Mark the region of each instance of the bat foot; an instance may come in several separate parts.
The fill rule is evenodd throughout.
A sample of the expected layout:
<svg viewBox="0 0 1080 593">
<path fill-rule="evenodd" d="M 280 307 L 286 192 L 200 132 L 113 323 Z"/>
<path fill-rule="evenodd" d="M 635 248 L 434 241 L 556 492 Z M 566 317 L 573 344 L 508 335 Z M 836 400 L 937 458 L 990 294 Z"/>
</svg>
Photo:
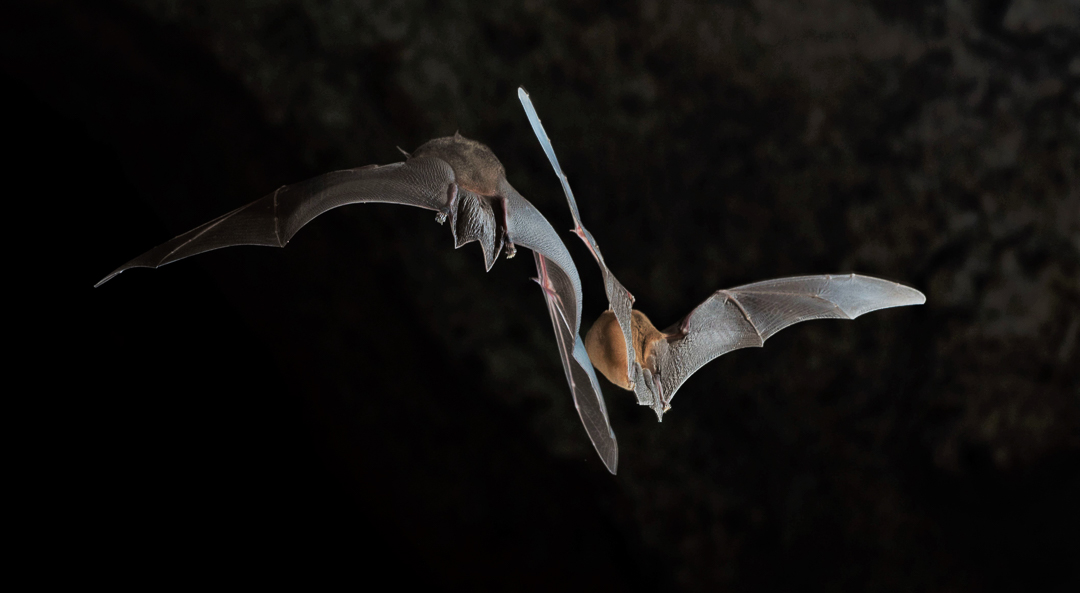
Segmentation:
<svg viewBox="0 0 1080 593">
<path fill-rule="evenodd" d="M 447 220 L 448 214 L 452 215 L 456 213 L 458 194 L 458 187 L 456 183 L 451 183 L 447 188 L 447 197 L 446 206 L 438 212 L 435 219 L 438 224 L 442 225 Z M 452 217 L 452 231 L 456 233 L 456 229 L 453 228 L 456 217 Z"/>
<path fill-rule="evenodd" d="M 517 252 L 516 247 L 512 242 L 507 241 L 504 247 L 505 249 L 506 259 L 511 259 L 515 256 Z"/>
<path fill-rule="evenodd" d="M 663 387 L 658 373 L 651 372 L 649 369 L 643 367 L 641 376 L 643 385 L 642 390 L 635 390 L 638 400 L 639 405 L 648 406 L 657 414 L 658 421 L 662 422 L 663 414 L 671 409 L 670 403 L 670 397 L 665 397 Z"/>
<path fill-rule="evenodd" d="M 658 422 L 662 422 L 664 414 L 672 408 L 669 403 L 665 402 L 658 397 L 653 403 L 644 405 L 650 405 L 651 408 L 657 416 Z"/>
</svg>

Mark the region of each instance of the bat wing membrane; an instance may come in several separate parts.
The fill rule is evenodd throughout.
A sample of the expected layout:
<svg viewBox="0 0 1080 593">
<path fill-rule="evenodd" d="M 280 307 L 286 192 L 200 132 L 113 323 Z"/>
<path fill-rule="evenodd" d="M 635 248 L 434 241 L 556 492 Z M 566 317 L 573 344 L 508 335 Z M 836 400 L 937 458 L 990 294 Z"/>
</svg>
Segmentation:
<svg viewBox="0 0 1080 593">
<path fill-rule="evenodd" d="M 684 381 L 703 365 L 720 356 L 735 349 L 762 346 L 765 340 L 786 327 L 802 321 L 827 318 L 852 319 L 879 309 L 925 303 L 925 296 L 915 289 L 889 281 L 871 277 L 850 274 L 794 277 L 763 281 L 716 292 L 694 310 L 681 322 L 664 332 L 678 337 L 670 341 L 666 353 L 658 363 L 665 401 L 669 401 Z"/>
<path fill-rule="evenodd" d="M 507 223 L 507 234 L 515 244 L 533 250 L 538 273 L 537 281 L 541 285 L 554 328 L 561 361 L 580 418 L 597 452 L 610 472 L 616 474 L 618 461 L 618 447 L 609 419 L 601 389 L 579 333 L 582 295 L 579 275 L 567 249 L 550 224 L 535 208 L 505 182 L 499 192 L 506 197 Z"/>
<path fill-rule="evenodd" d="M 138 267 L 155 268 L 203 252 L 235 245 L 257 245 L 283 247 L 297 231 L 317 216 L 336 207 L 354 203 L 377 202 L 402 204 L 448 213 L 450 190 L 455 180 L 453 169 L 439 158 L 417 157 L 406 162 L 331 172 L 302 182 L 282 187 L 272 193 L 178 236 L 124 264 L 99 282 L 97 287 L 127 269 Z M 482 241 L 489 269 L 497 253 L 487 256 L 495 241 Z M 481 239 L 482 228 L 479 235 L 469 240 Z"/>
</svg>

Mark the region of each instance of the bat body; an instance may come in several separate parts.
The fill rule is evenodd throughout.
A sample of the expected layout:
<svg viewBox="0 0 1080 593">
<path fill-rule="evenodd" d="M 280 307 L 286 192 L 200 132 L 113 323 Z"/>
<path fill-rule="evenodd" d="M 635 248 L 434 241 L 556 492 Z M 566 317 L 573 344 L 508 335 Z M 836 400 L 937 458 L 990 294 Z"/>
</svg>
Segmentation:
<svg viewBox="0 0 1080 593">
<path fill-rule="evenodd" d="M 560 180 L 575 222 L 574 232 L 588 247 L 601 269 L 610 307 L 589 330 L 585 342 L 592 364 L 615 385 L 635 392 L 639 404 L 651 407 L 661 420 L 677 390 L 687 378 L 709 361 L 735 349 L 763 345 L 764 341 L 782 329 L 798 322 L 823 318 L 852 319 L 877 309 L 925 303 L 925 296 L 918 290 L 885 280 L 853 274 L 792 277 L 759 282 L 716 292 L 677 323 L 660 332 L 642 312 L 632 309 L 634 298 L 609 270 L 595 240 L 582 224 L 572 191 L 527 92 L 519 87 L 519 97 L 535 133 Z"/>
<path fill-rule="evenodd" d="M 488 270 L 503 249 L 512 258 L 518 246 L 533 250 L 538 273 L 537 283 L 541 286 L 555 331 L 561 361 L 580 417 L 598 453 L 610 471 L 615 474 L 619 453 L 596 376 L 579 333 L 582 295 L 580 278 L 565 246 L 547 220 L 507 182 L 502 165 L 487 146 L 457 135 L 431 140 L 409 155 L 405 162 L 331 172 L 300 183 L 287 186 L 179 236 L 122 265 L 98 283 L 97 287 L 127 269 L 138 267 L 154 268 L 206 251 L 236 245 L 259 245 L 284 247 L 298 230 L 323 212 L 348 204 L 374 202 L 403 204 L 436 211 L 437 223 L 449 221 L 456 247 L 475 241 L 480 243 Z"/>
</svg>

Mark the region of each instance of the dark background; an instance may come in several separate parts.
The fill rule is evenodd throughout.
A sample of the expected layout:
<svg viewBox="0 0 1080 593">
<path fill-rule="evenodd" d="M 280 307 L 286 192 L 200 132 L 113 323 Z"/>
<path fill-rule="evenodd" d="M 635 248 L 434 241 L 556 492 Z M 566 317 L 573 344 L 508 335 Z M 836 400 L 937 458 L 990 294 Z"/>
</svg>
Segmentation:
<svg viewBox="0 0 1080 593">
<path fill-rule="evenodd" d="M 1071 0 L 868 2 L 550 2 L 142 1 L 84 2 L 7 2 L 0 18 L 9 192 L 9 294 L 15 373 L 33 379 L 17 398 L 39 408 L 24 460 L 41 503 L 24 549 L 51 560 L 48 573 L 121 584 L 226 577 L 250 584 L 292 573 L 339 575 L 358 587 L 387 576 L 396 582 L 525 590 L 801 590 L 1076 591 L 1080 434 L 1080 8 Z M 218 251 L 154 271 L 136 270 L 91 289 L 110 270 L 154 245 L 284 185 L 333 169 L 400 160 L 398 151 L 456 131 L 491 145 L 515 186 L 562 230 L 572 226 L 563 196 L 515 97 L 519 83 L 529 89 L 609 265 L 658 325 L 672 324 L 715 289 L 785 275 L 855 271 L 900 281 L 926 292 L 927 305 L 874 313 L 853 323 L 813 322 L 790 328 L 759 349 L 736 351 L 703 368 L 684 385 L 662 425 L 628 394 L 603 383 L 621 451 L 619 475 L 606 473 L 575 415 L 529 255 L 484 270 L 478 245 L 453 251 L 450 235 L 427 211 L 382 205 L 338 209 L 307 226 L 285 250 L 246 248 Z M 586 288 L 583 330 L 606 306 L 598 271 L 575 237 L 565 234 Z"/>
</svg>

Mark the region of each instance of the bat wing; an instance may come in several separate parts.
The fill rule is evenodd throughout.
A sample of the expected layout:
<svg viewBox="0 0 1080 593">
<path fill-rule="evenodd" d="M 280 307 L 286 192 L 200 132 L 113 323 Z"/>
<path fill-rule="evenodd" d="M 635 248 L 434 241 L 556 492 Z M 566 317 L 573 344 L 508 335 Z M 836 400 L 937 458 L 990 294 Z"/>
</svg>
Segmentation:
<svg viewBox="0 0 1080 593">
<path fill-rule="evenodd" d="M 515 244 L 534 250 L 541 284 L 554 326 L 562 363 L 578 412 L 596 449 L 610 472 L 615 473 L 618 459 L 617 445 L 596 376 L 579 335 L 581 292 L 580 279 L 567 250 L 547 220 L 503 178 L 498 180 L 496 196 L 482 196 L 463 187 L 454 168 L 445 159 L 429 156 L 415 156 L 405 162 L 331 172 L 300 183 L 285 186 L 260 199 L 180 235 L 126 263 L 101 280 L 96 287 L 127 269 L 138 267 L 155 268 L 203 252 L 236 245 L 285 246 L 295 233 L 315 217 L 338 206 L 369 202 L 402 204 L 437 211 L 436 221 L 443 223 L 449 218 L 456 247 L 479 240 L 489 270 L 505 244 L 508 256 L 513 256 Z M 459 142 L 459 138 L 439 140 Z M 498 213 L 493 204 L 502 206 Z"/>
<path fill-rule="evenodd" d="M 670 337 L 656 352 L 660 397 L 666 406 L 684 381 L 697 370 L 710 361 L 732 350 L 748 347 L 759 347 L 771 336 L 792 324 L 813 319 L 853 319 L 869 312 L 885 308 L 923 304 L 926 297 L 918 290 L 886 280 L 853 274 L 792 277 L 763 281 L 716 292 L 679 323 L 664 332 Z"/>
<path fill-rule="evenodd" d="M 437 211 L 440 222 L 450 217 L 457 247 L 475 239 L 481 242 L 487 268 L 491 267 L 501 248 L 501 235 L 496 232 L 495 218 L 487 201 L 456 185 L 454 171 L 444 160 L 431 157 L 416 157 L 405 162 L 331 172 L 296 184 L 285 186 L 262 198 L 223 215 L 150 250 L 123 265 L 98 282 L 99 286 L 123 271 L 137 267 L 155 268 L 203 252 L 235 245 L 285 246 L 297 231 L 317 216 L 336 207 L 355 203 L 376 202 L 408 205 Z"/>
<path fill-rule="evenodd" d="M 627 362 L 627 376 L 638 399 L 639 405 L 656 406 L 655 398 L 642 379 L 642 368 L 637 362 L 632 337 L 631 320 L 634 297 L 617 279 L 606 265 L 600 249 L 591 233 L 582 225 L 578 208 L 567 178 L 560 165 L 550 140 L 540 120 L 528 93 L 523 87 L 519 87 L 518 95 L 531 125 L 548 159 L 559 179 L 570 208 L 575 224 L 574 232 L 587 246 L 601 269 L 610 310 L 614 313 L 623 336 Z"/>
<path fill-rule="evenodd" d="M 564 371 L 572 392 L 576 409 L 596 450 L 611 473 L 616 474 L 618 459 L 617 441 L 610 424 L 603 396 L 594 370 L 579 334 L 582 296 L 580 279 L 568 251 L 548 221 L 526 200 L 505 181 L 500 188 L 500 195 L 505 196 L 507 216 L 507 235 L 512 243 L 533 250 L 538 273 L 537 281 L 542 288 L 553 325 Z"/>
</svg>

